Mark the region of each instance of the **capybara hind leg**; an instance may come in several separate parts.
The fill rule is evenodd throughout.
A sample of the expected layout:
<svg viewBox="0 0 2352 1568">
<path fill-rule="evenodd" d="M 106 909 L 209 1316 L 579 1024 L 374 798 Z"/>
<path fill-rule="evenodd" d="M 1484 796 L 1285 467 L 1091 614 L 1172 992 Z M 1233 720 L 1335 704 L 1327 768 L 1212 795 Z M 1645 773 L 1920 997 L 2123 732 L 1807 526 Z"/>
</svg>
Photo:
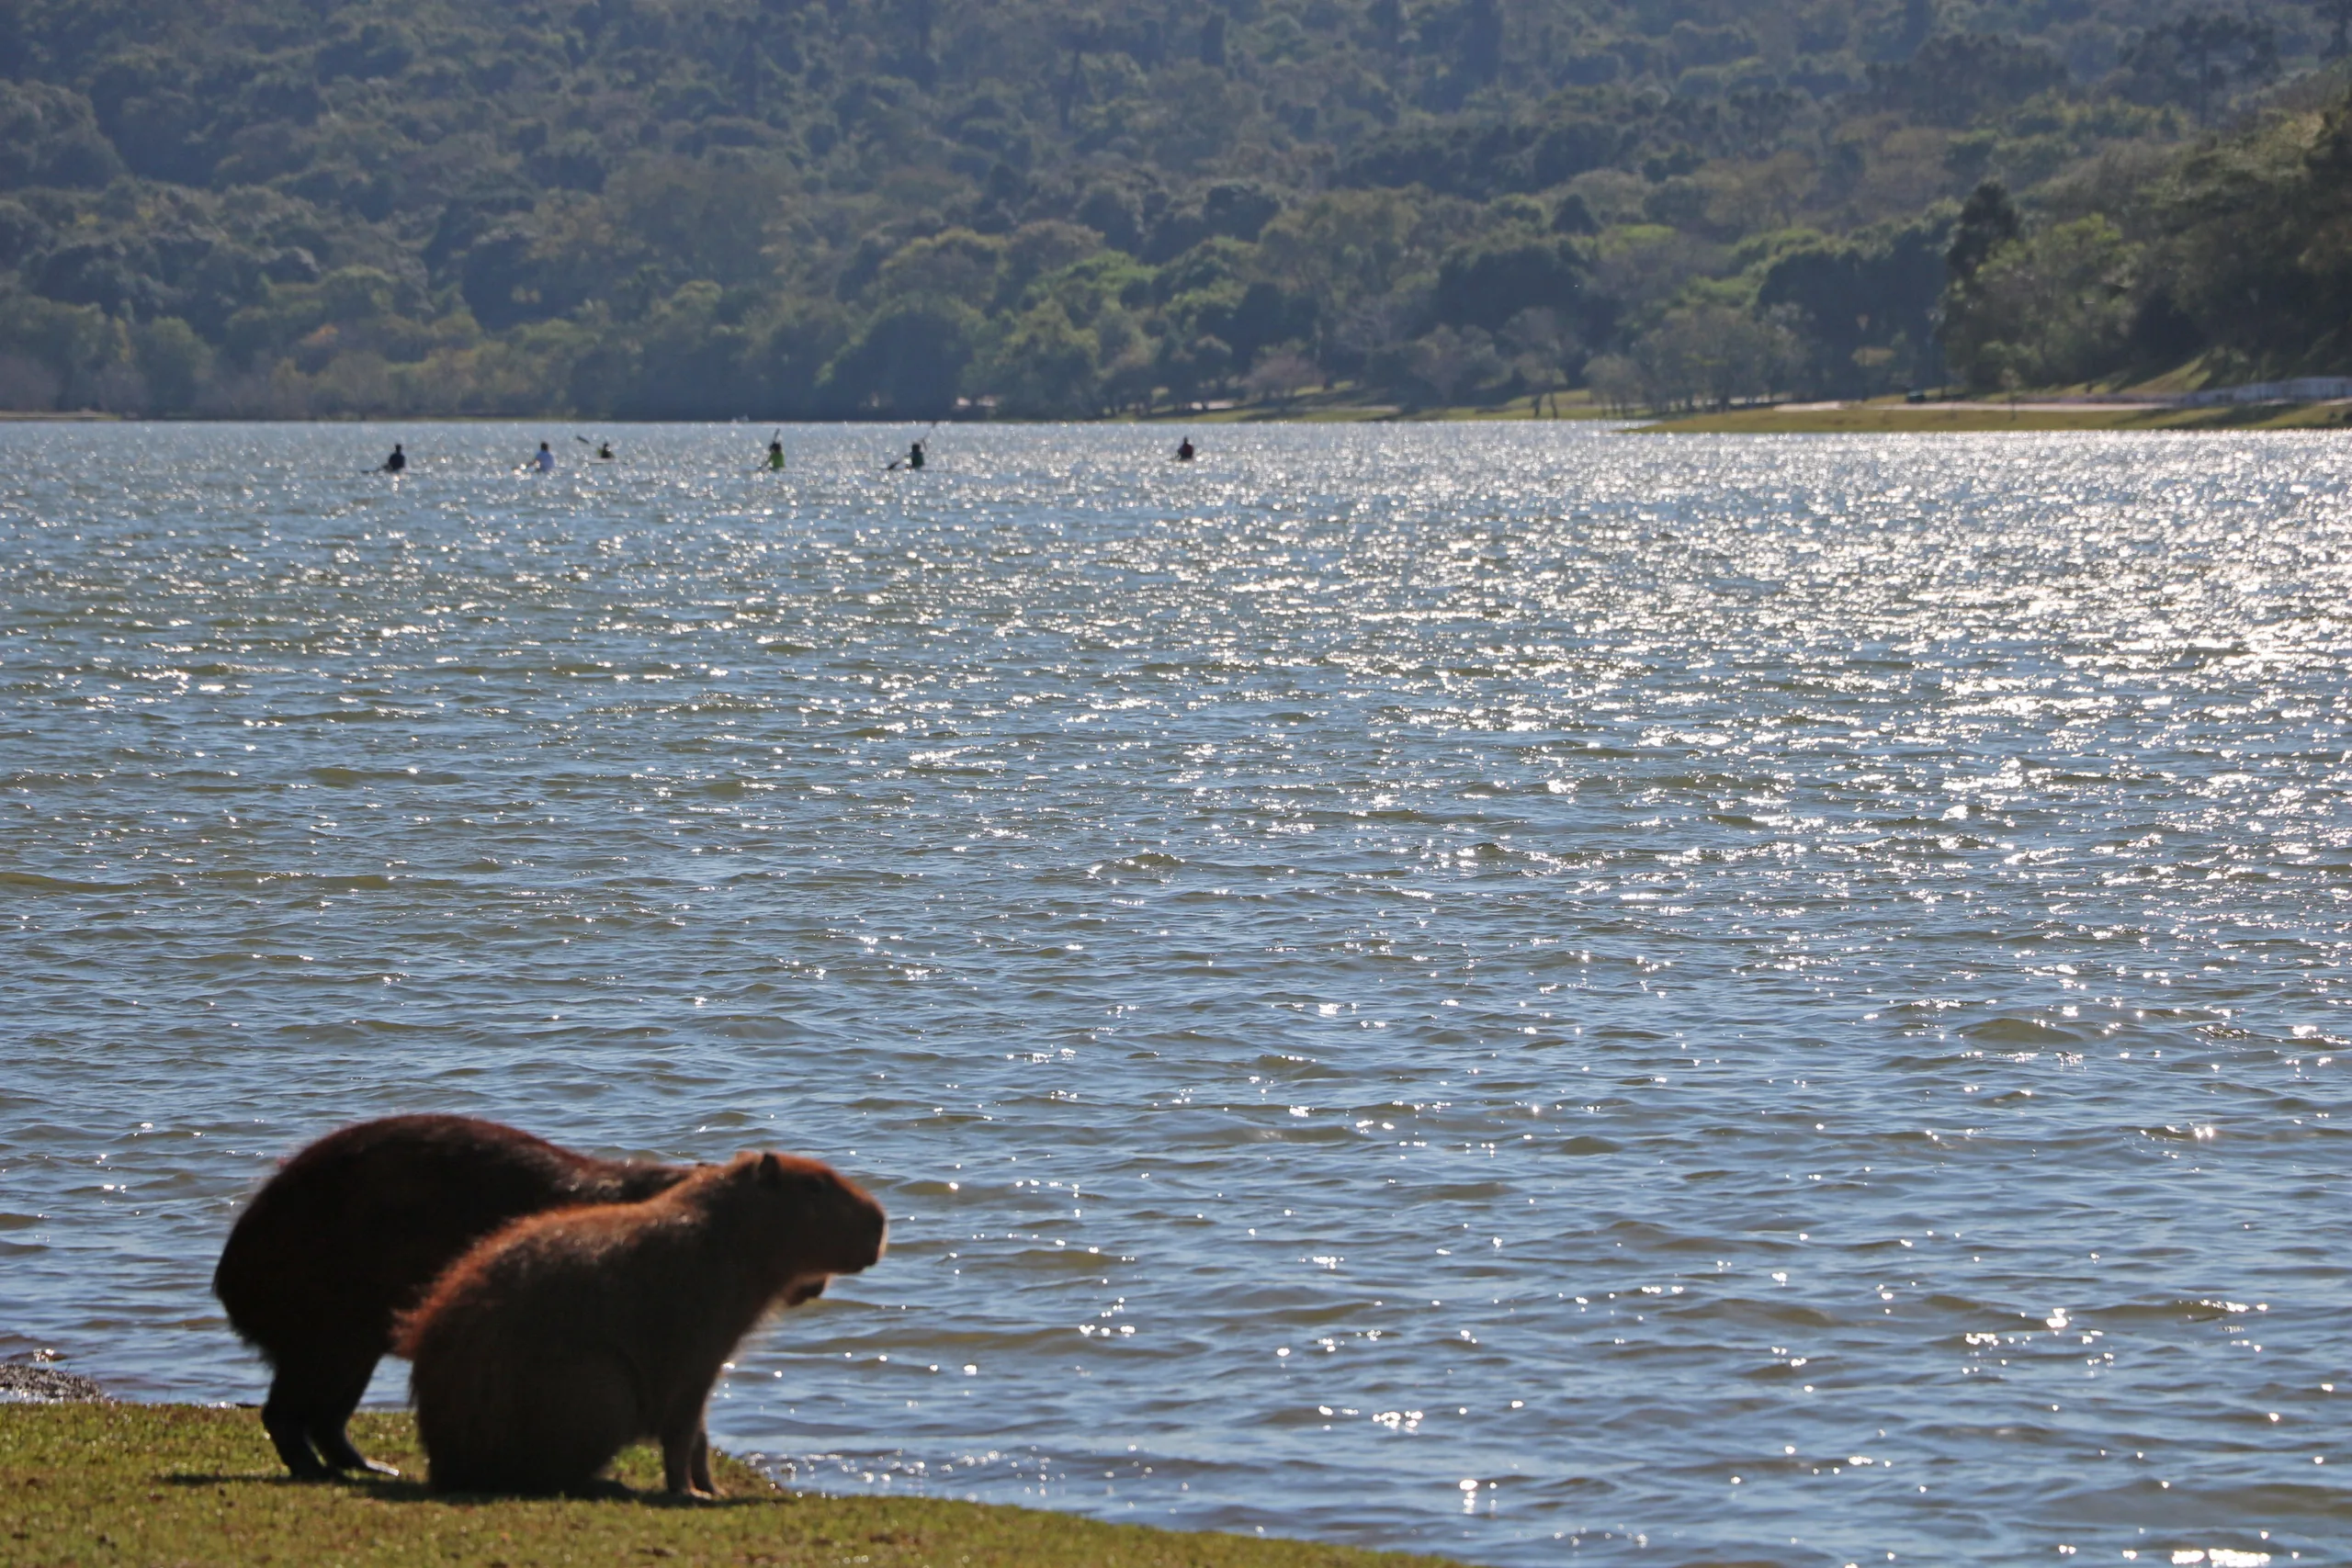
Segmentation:
<svg viewBox="0 0 2352 1568">
<path fill-rule="evenodd" d="M 400 1467 L 369 1458 L 350 1445 L 350 1434 L 344 1433 L 344 1427 L 335 1427 L 328 1432 L 315 1432 L 321 1452 L 327 1456 L 327 1462 L 338 1470 L 364 1470 L 376 1476 L 399 1476 Z"/>
<path fill-rule="evenodd" d="M 275 1376 L 262 1412 L 262 1421 L 285 1465 L 296 1479 L 311 1480 L 326 1478 L 330 1472 L 312 1449 L 309 1429 L 309 1415 L 304 1381 L 297 1374 L 282 1368 Z"/>
<path fill-rule="evenodd" d="M 709 1463 L 709 1444 L 706 1427 L 698 1427 L 695 1438 L 691 1472 L 691 1476 L 695 1485 L 714 1498 L 719 1495 L 712 1477 Z"/>
<path fill-rule="evenodd" d="M 396 1466 L 367 1458 L 351 1443 L 344 1424 L 340 1422 L 313 1429 L 313 1437 L 328 1465 L 338 1471 L 361 1471 L 389 1477 L 397 1477 L 401 1473 Z"/>
<path fill-rule="evenodd" d="M 572 1363 L 530 1369 L 534 1375 L 523 1380 L 520 1421 L 503 1439 L 522 1450 L 516 1457 L 528 1481 L 514 1489 L 537 1492 L 574 1492 L 592 1487 L 626 1444 L 649 1431 L 651 1424 L 640 1411 L 628 1369 L 615 1361 L 599 1357 Z"/>
<path fill-rule="evenodd" d="M 400 1474 L 395 1467 L 368 1459 L 352 1445 L 346 1431 L 347 1422 L 364 1395 L 373 1373 L 377 1357 L 372 1350 L 362 1356 L 353 1356 L 314 1381 L 309 1420 L 309 1437 L 327 1466 L 336 1471 L 356 1470 L 393 1476 Z"/>
</svg>

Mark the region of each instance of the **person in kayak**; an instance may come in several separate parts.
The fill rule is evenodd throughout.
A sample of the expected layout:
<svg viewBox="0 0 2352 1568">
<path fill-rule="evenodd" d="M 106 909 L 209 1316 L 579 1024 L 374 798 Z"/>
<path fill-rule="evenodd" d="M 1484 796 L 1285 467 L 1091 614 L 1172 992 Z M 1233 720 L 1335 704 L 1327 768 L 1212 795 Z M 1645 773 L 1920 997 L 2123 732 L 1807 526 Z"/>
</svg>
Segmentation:
<svg viewBox="0 0 2352 1568">
<path fill-rule="evenodd" d="M 538 451 L 528 466 L 542 473 L 551 472 L 556 465 L 552 452 L 548 443 L 543 440 L 539 445 Z"/>
<path fill-rule="evenodd" d="M 765 467 L 772 471 L 782 471 L 786 466 L 785 450 L 779 435 L 773 438 L 767 450 Z"/>
<path fill-rule="evenodd" d="M 910 468 L 919 470 L 924 467 L 925 456 L 922 441 L 919 439 L 912 442 L 905 465 Z"/>
<path fill-rule="evenodd" d="M 611 461 L 616 459 L 616 455 L 612 446 L 608 441 L 604 441 L 598 446 L 595 456 L 598 460 Z"/>
<path fill-rule="evenodd" d="M 1177 460 L 1187 462 L 1193 460 L 1196 455 L 1195 447 L 1187 434 L 1182 441 L 1174 455 Z"/>
<path fill-rule="evenodd" d="M 404 472 L 407 463 L 402 444 L 397 443 L 390 454 L 382 464 L 379 471 L 390 474 L 397 475 Z"/>
</svg>

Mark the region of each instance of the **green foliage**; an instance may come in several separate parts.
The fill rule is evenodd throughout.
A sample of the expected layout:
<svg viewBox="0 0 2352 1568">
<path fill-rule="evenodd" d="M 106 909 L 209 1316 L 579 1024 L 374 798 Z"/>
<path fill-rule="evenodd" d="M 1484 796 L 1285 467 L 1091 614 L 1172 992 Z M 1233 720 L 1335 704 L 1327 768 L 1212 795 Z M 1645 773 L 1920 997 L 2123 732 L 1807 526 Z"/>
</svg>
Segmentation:
<svg viewBox="0 0 2352 1568">
<path fill-rule="evenodd" d="M 827 406 L 862 413 L 901 418 L 937 418 L 952 412 L 984 323 L 978 312 L 952 298 L 894 299 L 868 320 L 854 338 L 826 366 L 819 384 Z"/>
<path fill-rule="evenodd" d="M 1566 237 L 1521 231 L 1492 237 L 1450 249 L 1441 261 L 1430 302 L 1431 312 L 1441 324 L 1494 329 L 1525 310 L 1539 309 L 1582 316 L 1589 269 L 1585 255 L 1574 241 Z"/>
<path fill-rule="evenodd" d="M 2212 369 L 2238 377 L 2344 371 L 2352 362 L 2352 96 L 2324 112 L 2267 116 L 2233 135 L 2203 142 L 2146 178 L 2094 184 L 2092 211 L 2030 229 L 1996 186 L 1982 188 L 1964 209 L 1951 248 L 1943 339 L 1955 369 L 1978 388 L 2123 378 L 2168 367 L 2202 354 Z"/>
<path fill-rule="evenodd" d="M 77 93 L 44 83 L 0 81 L 0 190 L 37 186 L 87 187 L 102 186 L 124 169 L 115 148 L 99 133 L 89 100 Z"/>
<path fill-rule="evenodd" d="M 2191 146 L 2183 139 L 2290 92 L 2332 44 L 2327 14 L 2285 0 L 2144 16 L 2126 0 L 1984 1 L 1949 15 L 1924 0 L 1836 0 L 1727 8 L 1696 0 L 1271 0 L 1104 13 L 1049 0 L 527 0 L 469 8 L 436 0 L 5 0 L 0 19 L 0 403 L 203 415 L 570 412 L 650 417 L 1072 416 L 1234 399 L 1278 402 L 1340 382 L 1368 401 L 1498 401 L 1599 374 L 1690 402 L 1775 390 L 1858 396 L 1940 377 L 1937 315 L 1971 376 L 2099 373 L 2211 350 L 2256 364 L 2343 364 L 2343 244 L 2329 238 L 2340 159 L 2315 113 Z M 2124 290 L 2093 312 L 2051 303 L 2087 241 L 2038 239 L 2097 213 L 2122 237 L 2109 274 Z M 2009 215 L 1962 209 L 1938 303 L 1953 203 L 1998 180 Z M 1746 321 L 1702 367 L 1693 333 Z"/>
<path fill-rule="evenodd" d="M 1928 39 L 1907 62 L 1871 66 L 1870 78 L 1874 95 L 1891 106 L 1908 109 L 1930 124 L 1964 127 L 2065 85 L 2069 74 L 2064 62 L 2050 51 L 1989 34 L 1960 34 Z"/>
<path fill-rule="evenodd" d="M 1644 403 L 1654 409 L 1726 408 L 1735 400 L 1764 398 L 1788 386 L 1794 346 L 1790 332 L 1778 321 L 1720 304 L 1701 303 L 1675 310 L 1634 344 L 1631 357 Z"/>
<path fill-rule="evenodd" d="M 1913 223 L 1860 233 L 1845 239 L 1809 238 L 1781 250 L 1764 268 L 1757 296 L 1759 305 L 1781 315 L 1794 335 L 1793 350 L 1800 357 L 1795 379 L 1809 389 L 1846 397 L 1865 397 L 1941 382 L 1943 376 L 1934 333 L 1947 274 L 1946 254 L 1950 208 L 1932 209 Z"/>
<path fill-rule="evenodd" d="M 2262 371 L 2334 371 L 2352 363 L 2352 97 L 2323 115 L 2284 116 L 2245 135 L 2199 149 L 2151 194 L 2154 265 L 2164 305 L 2178 311 L 2201 337 Z"/>
<path fill-rule="evenodd" d="M 1960 288 L 1945 345 L 1955 367 L 1973 387 L 2065 384 L 2086 380 L 2112 370 L 2123 357 L 2132 320 L 2135 250 L 2110 220 L 2095 215 L 2002 243 Z"/>
<path fill-rule="evenodd" d="M 1006 324 L 985 366 L 982 383 L 994 389 L 1003 412 L 1024 417 L 1086 417 L 1101 412 L 1100 346 L 1093 334 L 1080 330 L 1060 302 L 1048 299 Z"/>
</svg>

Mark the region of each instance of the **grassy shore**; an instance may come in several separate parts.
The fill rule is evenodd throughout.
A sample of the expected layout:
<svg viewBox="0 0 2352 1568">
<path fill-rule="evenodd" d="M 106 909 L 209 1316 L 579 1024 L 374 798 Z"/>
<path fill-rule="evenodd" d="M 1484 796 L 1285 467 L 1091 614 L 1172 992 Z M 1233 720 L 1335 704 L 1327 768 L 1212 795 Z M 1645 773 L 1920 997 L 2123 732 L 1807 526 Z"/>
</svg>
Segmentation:
<svg viewBox="0 0 2352 1568">
<path fill-rule="evenodd" d="M 1636 427 L 1644 433 L 1756 434 L 2015 432 L 2098 430 L 2137 431 L 2233 431 L 2268 429 L 2332 429 L 2352 425 L 2352 405 L 2339 403 L 2228 405 L 2210 408 L 2184 409 L 2138 405 L 2066 405 L 2021 400 L 2017 405 L 1985 401 L 1911 404 L 1891 400 L 1824 407 L 1788 407 L 1745 409 L 1654 421 Z"/>
<path fill-rule="evenodd" d="M 308 1485 L 286 1479 L 252 1410 L 116 1404 L 0 1406 L 0 1563 L 343 1564 L 497 1568 L 638 1562 L 956 1568 L 1433 1568 L 1439 1560 L 1284 1540 L 1103 1524 L 1049 1511 L 910 1497 L 829 1497 L 783 1493 L 749 1467 L 723 1458 L 713 1466 L 726 1497 L 715 1503 L 674 1502 L 654 1490 L 567 1499 L 438 1498 L 413 1479 L 356 1478 Z M 360 1447 L 413 1477 L 424 1470 L 407 1416 L 368 1413 L 353 1424 Z M 640 1450 L 624 1457 L 621 1478 L 636 1489 L 658 1487 L 658 1460 Z"/>
</svg>

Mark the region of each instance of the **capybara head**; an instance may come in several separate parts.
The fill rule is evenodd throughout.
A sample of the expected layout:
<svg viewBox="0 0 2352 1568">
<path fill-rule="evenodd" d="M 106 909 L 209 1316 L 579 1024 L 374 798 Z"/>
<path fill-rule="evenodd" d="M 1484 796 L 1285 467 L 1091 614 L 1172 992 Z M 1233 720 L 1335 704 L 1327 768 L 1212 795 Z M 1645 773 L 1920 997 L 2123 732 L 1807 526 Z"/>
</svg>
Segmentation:
<svg viewBox="0 0 2352 1568">
<path fill-rule="evenodd" d="M 879 1260 L 887 1243 L 888 1217 L 869 1194 L 820 1162 L 769 1152 L 745 1151 L 727 1166 L 723 1178 L 732 1201 L 752 1209 L 763 1244 L 799 1259 L 803 1268 L 785 1294 L 786 1305 L 797 1304 L 821 1293 L 828 1275 L 859 1272 Z"/>
</svg>

